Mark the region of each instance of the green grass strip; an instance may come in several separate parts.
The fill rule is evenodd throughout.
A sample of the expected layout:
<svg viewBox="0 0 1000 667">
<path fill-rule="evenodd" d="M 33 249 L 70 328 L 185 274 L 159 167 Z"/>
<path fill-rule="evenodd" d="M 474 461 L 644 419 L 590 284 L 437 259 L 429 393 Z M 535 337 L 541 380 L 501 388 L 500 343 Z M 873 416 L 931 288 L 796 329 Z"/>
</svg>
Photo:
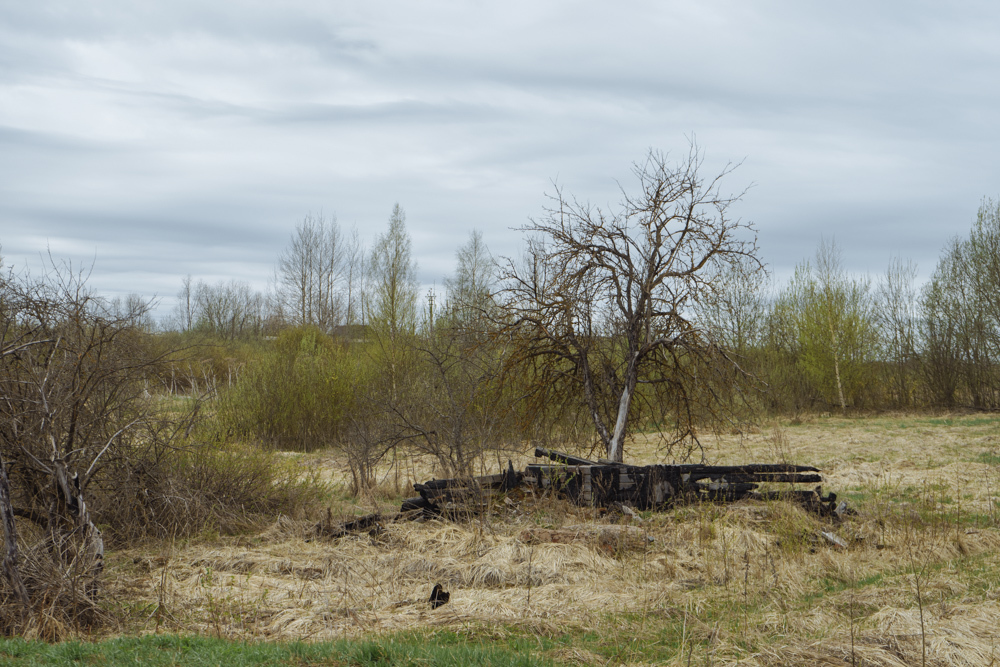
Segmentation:
<svg viewBox="0 0 1000 667">
<path fill-rule="evenodd" d="M 229 641 L 200 636 L 154 635 L 118 638 L 95 643 L 73 641 L 54 644 L 18 639 L 0 639 L 0 665 L 95 665 L 208 666 L 223 665 L 236 667 L 262 665 L 400 666 L 411 667 L 434 665 L 461 667 L 467 665 L 523 667 L 554 664 L 538 654 L 539 642 L 512 637 L 499 646 L 473 641 L 452 633 L 419 634 L 413 633 L 378 637 L 367 640 L 341 640 L 333 642 L 286 642 L 282 643 Z"/>
</svg>

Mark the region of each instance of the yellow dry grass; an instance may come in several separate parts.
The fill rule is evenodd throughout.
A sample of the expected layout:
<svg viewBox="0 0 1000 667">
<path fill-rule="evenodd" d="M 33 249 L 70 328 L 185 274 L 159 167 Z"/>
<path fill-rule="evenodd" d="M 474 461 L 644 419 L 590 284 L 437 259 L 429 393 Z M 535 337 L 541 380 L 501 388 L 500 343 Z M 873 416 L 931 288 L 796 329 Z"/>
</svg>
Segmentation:
<svg viewBox="0 0 1000 667">
<path fill-rule="evenodd" d="M 860 514 L 836 526 L 785 502 L 692 506 L 651 514 L 635 527 L 647 540 L 624 539 L 618 548 L 584 527 L 610 521 L 593 510 L 551 499 L 526 497 L 471 520 L 391 524 L 379 535 L 362 534 L 333 540 L 311 538 L 310 524 L 281 518 L 259 535 L 190 542 L 115 554 L 109 562 L 114 594 L 134 602 L 128 631 L 183 630 L 234 638 L 327 639 L 412 629 L 446 628 L 489 636 L 512 632 L 601 634 L 625 663 L 643 664 L 660 644 L 658 664 L 1000 665 L 1000 516 L 996 516 L 1000 477 L 995 456 L 1000 420 L 963 416 L 926 417 L 901 415 L 866 419 L 817 418 L 799 425 L 777 425 L 751 437 L 705 438 L 706 454 L 712 463 L 787 461 L 819 465 L 827 488 L 853 500 Z M 435 475 L 432 462 L 412 459 L 395 471 L 386 470 L 382 486 L 400 487 Z M 548 657 L 571 664 L 604 664 L 591 646 L 555 651 Z M 561 527 L 583 537 L 554 544 L 524 537 Z M 631 460 L 655 461 L 655 441 L 639 439 L 631 446 Z M 326 466 L 335 481 L 343 474 L 332 454 L 306 457 L 309 467 Z M 452 593 L 448 604 L 431 611 L 426 599 L 436 582 Z M 823 530 L 835 533 L 850 545 L 843 551 L 820 537 Z"/>
</svg>

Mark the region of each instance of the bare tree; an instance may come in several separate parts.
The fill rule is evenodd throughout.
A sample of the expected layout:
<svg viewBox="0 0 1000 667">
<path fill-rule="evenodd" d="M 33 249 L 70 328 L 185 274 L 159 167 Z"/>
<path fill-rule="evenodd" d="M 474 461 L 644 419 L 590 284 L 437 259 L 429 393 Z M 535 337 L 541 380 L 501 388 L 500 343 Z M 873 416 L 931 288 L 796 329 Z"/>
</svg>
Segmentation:
<svg viewBox="0 0 1000 667">
<path fill-rule="evenodd" d="M 505 334 L 518 337 L 518 360 L 537 374 L 544 385 L 574 387 L 585 404 L 609 459 L 621 461 L 639 386 L 648 387 L 642 394 L 663 421 L 669 421 L 675 432 L 674 442 L 697 442 L 696 426 L 703 410 L 715 406 L 702 373 L 734 368 L 729 360 L 691 320 L 688 312 L 717 288 L 712 279 L 728 271 L 753 273 L 760 270 L 753 225 L 730 217 L 729 208 L 743 195 L 723 195 L 719 183 L 732 169 L 731 165 L 707 181 L 699 175 L 702 157 L 693 143 L 685 159 L 670 165 L 666 155 L 653 151 L 633 169 L 639 187 L 635 194 L 622 190 L 623 200 L 617 211 L 608 211 L 578 202 L 557 189 L 548 215 L 524 228 L 531 236 L 525 258 L 519 263 L 508 259 L 502 271 L 502 305 L 507 316 Z"/>
<path fill-rule="evenodd" d="M 488 451 L 500 451 L 514 441 L 514 402 L 505 390 L 501 369 L 503 353 L 497 346 L 497 338 L 473 344 L 459 325 L 445 324 L 433 329 L 428 336 L 415 339 L 412 368 L 404 388 L 388 406 L 393 442 L 397 445 L 406 444 L 417 451 L 434 456 L 447 476 L 472 476 L 477 458 Z"/>
<path fill-rule="evenodd" d="M 364 297 L 366 285 L 367 265 L 364 249 L 360 241 L 357 229 L 353 227 L 349 237 L 345 240 L 343 258 L 343 271 L 346 295 L 346 300 L 344 318 L 344 324 L 350 327 L 357 324 L 364 324 Z"/>
<path fill-rule="evenodd" d="M 756 349 L 762 346 L 765 335 L 769 290 L 768 274 L 764 272 L 740 272 L 723 272 L 713 280 L 715 288 L 697 307 L 698 320 L 711 332 L 713 338 L 742 359 L 746 359 Z"/>
<path fill-rule="evenodd" d="M 178 327 L 181 331 L 189 331 L 193 328 L 194 322 L 194 309 L 195 305 L 194 296 L 194 288 L 191 274 L 187 274 L 182 281 L 182 287 L 178 294 L 178 303 L 175 310 Z"/>
<path fill-rule="evenodd" d="M 301 325 L 317 325 L 327 333 L 342 320 L 343 310 L 341 282 L 343 278 L 344 250 L 340 229 L 335 217 L 327 218 L 308 215 L 296 228 L 289 245 L 279 256 L 277 271 L 278 290 L 294 323 Z"/>
<path fill-rule="evenodd" d="M 193 319 L 195 327 L 230 340 L 259 335 L 262 329 L 264 318 L 265 298 L 244 281 L 231 280 L 211 285 L 199 281 L 194 292 L 195 305 Z"/>
</svg>

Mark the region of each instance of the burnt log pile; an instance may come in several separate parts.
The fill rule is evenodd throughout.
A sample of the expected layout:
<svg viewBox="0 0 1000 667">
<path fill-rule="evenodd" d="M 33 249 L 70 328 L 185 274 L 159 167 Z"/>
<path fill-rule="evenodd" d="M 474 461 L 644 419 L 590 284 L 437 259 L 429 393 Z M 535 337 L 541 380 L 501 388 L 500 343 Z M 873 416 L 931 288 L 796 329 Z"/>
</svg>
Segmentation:
<svg viewBox="0 0 1000 667">
<path fill-rule="evenodd" d="M 469 478 L 435 479 L 413 485 L 420 495 L 404 500 L 399 513 L 389 516 L 374 514 L 336 525 L 317 526 L 318 532 L 334 537 L 369 529 L 387 521 L 414 520 L 440 516 L 456 518 L 473 516 L 487 512 L 514 492 L 525 494 L 552 494 L 582 506 L 611 509 L 664 510 L 679 504 L 697 502 L 727 503 L 742 500 L 787 500 L 800 503 L 806 510 L 837 519 L 853 511 L 833 493 L 823 494 L 821 475 L 816 467 L 787 464 L 753 464 L 722 466 L 694 464 L 658 464 L 639 466 L 599 459 L 595 461 L 539 447 L 535 451 L 536 458 L 547 459 L 552 463 L 528 464 L 523 471 L 516 471 L 510 461 L 504 473 Z M 791 486 L 809 484 L 811 488 L 805 489 Z"/>
<path fill-rule="evenodd" d="M 821 513 L 834 513 L 837 507 L 835 494 L 823 495 L 821 485 L 808 489 L 759 490 L 762 484 L 821 484 L 823 480 L 816 467 L 787 464 L 749 464 L 729 466 L 715 466 L 696 464 L 659 464 L 638 466 L 602 460 L 592 461 L 537 447 L 534 456 L 551 460 L 556 463 L 527 465 L 524 475 L 537 487 L 544 490 L 551 489 L 581 505 L 605 507 L 617 502 L 642 510 L 663 509 L 678 503 L 702 501 L 731 502 L 743 499 L 771 500 L 780 499 L 794 500 Z"/>
<path fill-rule="evenodd" d="M 770 500 L 785 499 L 798 502 L 808 509 L 823 515 L 840 515 L 847 511 L 845 503 L 837 503 L 836 493 L 823 494 L 821 475 L 816 467 L 787 464 L 753 464 L 726 466 L 691 464 L 659 464 L 639 466 L 602 460 L 595 461 L 539 447 L 535 451 L 536 458 L 547 459 L 553 463 L 530 464 L 522 471 L 515 471 L 509 462 L 505 473 L 465 479 L 437 479 L 413 485 L 419 496 L 404 501 L 402 511 L 421 510 L 429 514 L 448 514 L 460 510 L 473 513 L 487 509 L 499 494 L 516 489 L 550 492 L 583 506 L 607 508 L 617 504 L 643 510 L 666 509 L 676 504 L 702 501 L 713 502 L 732 502 L 744 499 Z M 760 490 L 762 485 L 816 485 L 808 489 L 790 488 Z"/>
</svg>

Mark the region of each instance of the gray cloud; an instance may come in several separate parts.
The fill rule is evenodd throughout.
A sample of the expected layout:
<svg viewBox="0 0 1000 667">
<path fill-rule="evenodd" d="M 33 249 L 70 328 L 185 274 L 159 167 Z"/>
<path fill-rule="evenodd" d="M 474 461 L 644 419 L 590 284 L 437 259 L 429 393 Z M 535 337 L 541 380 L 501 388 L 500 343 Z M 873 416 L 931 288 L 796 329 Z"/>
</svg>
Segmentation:
<svg viewBox="0 0 1000 667">
<path fill-rule="evenodd" d="M 380 2 L 372 3 L 126 3 L 121 1 L 15 3 L 0 10 L 0 236 L 6 263 L 31 262 L 46 245 L 80 262 L 96 261 L 91 282 L 99 289 L 172 295 L 186 273 L 212 280 L 234 276 L 264 287 L 275 257 L 295 225 L 308 211 L 332 213 L 370 239 L 381 231 L 396 200 L 405 207 L 424 283 L 439 282 L 451 269 L 454 250 L 478 227 L 496 254 L 514 254 L 521 236 L 510 230 L 541 212 L 553 178 L 583 199 L 602 204 L 619 200 L 617 180 L 628 186 L 629 166 L 651 147 L 683 152 L 692 133 L 706 152 L 706 174 L 733 160 L 744 162 L 727 181 L 734 191 L 754 182 L 738 213 L 759 224 L 763 255 L 781 275 L 812 253 L 821 235 L 836 236 L 853 270 L 879 272 L 894 253 L 914 258 L 928 275 L 945 240 L 968 229 L 980 198 L 997 192 L 1000 93 L 993 84 L 1000 72 L 1000 8 L 989 2 L 964 3 L 961 9 L 930 2 L 848 3 L 637 2 L 619 5 L 591 2 L 477 4 Z"/>
</svg>

